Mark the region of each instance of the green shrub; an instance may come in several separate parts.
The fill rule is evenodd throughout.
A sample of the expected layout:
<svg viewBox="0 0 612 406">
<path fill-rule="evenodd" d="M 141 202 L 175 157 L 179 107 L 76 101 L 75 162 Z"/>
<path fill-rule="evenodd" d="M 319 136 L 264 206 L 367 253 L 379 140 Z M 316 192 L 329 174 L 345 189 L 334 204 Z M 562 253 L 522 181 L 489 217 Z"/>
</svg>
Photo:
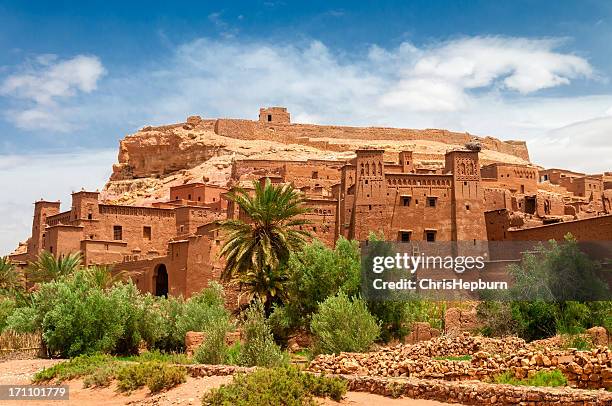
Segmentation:
<svg viewBox="0 0 612 406">
<path fill-rule="evenodd" d="M 245 341 L 240 354 L 240 364 L 247 366 L 257 366 L 270 367 L 282 365 L 288 361 L 288 357 L 282 352 L 280 348 L 275 342 L 269 325 L 265 317 L 264 306 L 260 301 L 255 301 L 245 312 L 242 327 L 242 331 L 244 335 Z"/>
<path fill-rule="evenodd" d="M 350 241 L 340 237 L 337 241 L 334 249 L 330 249 L 317 239 L 304 247 L 302 251 L 293 253 L 290 258 L 289 265 L 290 282 L 288 303 L 291 308 L 290 313 L 306 318 L 317 310 L 319 303 L 341 291 L 352 297 L 359 293 L 361 264 L 360 259 L 359 247 L 357 241 Z"/>
<path fill-rule="evenodd" d="M 366 352 L 380 333 L 380 328 L 374 317 L 369 313 L 364 301 L 360 299 L 350 300 L 346 294 L 341 293 L 336 296 L 328 298 L 320 304 L 319 311 L 312 317 L 311 329 L 316 339 L 315 351 L 325 353 L 337 353 L 342 351 L 355 352 Z"/>
<path fill-rule="evenodd" d="M 485 336 L 492 337 L 502 337 L 512 335 L 516 335 L 518 332 L 518 328 L 516 320 L 514 318 L 511 305 L 507 302 L 493 301 L 481 301 L 477 307 L 477 316 L 482 325 L 480 332 Z"/>
<path fill-rule="evenodd" d="M 7 324 L 7 319 L 12 315 L 15 310 L 16 306 L 15 301 L 9 298 L 4 298 L 0 297 L 0 333 L 6 328 Z"/>
<path fill-rule="evenodd" d="M 215 329 L 217 325 L 224 325 L 227 332 L 231 327 L 229 320 L 229 314 L 224 305 L 223 289 L 220 284 L 213 282 L 206 289 L 186 300 L 180 297 L 159 298 L 155 306 L 151 309 L 150 322 L 157 330 L 154 334 L 150 347 L 164 351 L 171 352 L 183 351 L 185 335 L 187 331 L 197 331 L 206 332 L 210 329 Z"/>
<path fill-rule="evenodd" d="M 239 365 L 242 349 L 242 344 L 239 342 L 237 342 L 230 347 L 229 347 L 227 351 L 225 363 L 228 365 Z"/>
<path fill-rule="evenodd" d="M 547 387 L 567 386 L 567 378 L 558 370 L 548 371 L 542 370 L 535 373 L 532 377 L 524 379 L 519 379 L 515 378 L 512 372 L 508 371 L 494 377 L 494 382 L 500 384 L 505 384 L 526 386 Z"/>
<path fill-rule="evenodd" d="M 225 342 L 225 338 L 228 328 L 222 324 L 207 327 L 206 338 L 202 344 L 198 347 L 194 353 L 194 359 L 197 363 L 206 364 L 225 364 L 228 356 L 228 348 Z"/>
<path fill-rule="evenodd" d="M 181 366 L 177 366 L 159 362 L 147 362 L 143 363 L 136 363 L 125 366 L 118 371 L 116 376 L 118 381 L 117 387 L 119 391 L 126 392 L 130 392 L 146 385 L 151 392 L 157 392 L 164 389 L 168 389 L 186 381 L 186 369 Z"/>
<path fill-rule="evenodd" d="M 95 369 L 88 375 L 85 376 L 83 382 L 83 386 L 87 388 L 92 387 L 108 387 L 111 383 L 115 376 L 117 367 L 115 363 L 102 365 Z"/>
<path fill-rule="evenodd" d="M 144 352 L 138 355 L 134 355 L 122 357 L 115 357 L 118 359 L 126 361 L 141 362 L 154 361 L 177 364 L 192 364 L 193 360 L 184 353 L 168 353 L 162 352 L 158 350 Z"/>
<path fill-rule="evenodd" d="M 272 312 L 268 318 L 268 322 L 276 342 L 279 342 L 286 346 L 288 338 L 295 326 L 293 317 L 291 314 L 291 309 L 286 306 L 279 306 L 275 304 L 272 308 Z"/>
<path fill-rule="evenodd" d="M 565 334 L 561 336 L 561 341 L 562 347 L 566 349 L 571 348 L 575 348 L 579 350 L 590 350 L 594 348 L 592 340 L 588 337 L 582 334 Z"/>
<path fill-rule="evenodd" d="M 32 380 L 35 383 L 40 383 L 47 382 L 54 379 L 60 382 L 86 376 L 98 369 L 114 362 L 111 356 L 99 354 L 95 354 L 93 355 L 82 355 L 74 358 L 68 361 L 61 362 L 49 368 L 46 368 L 36 373 Z"/>
<path fill-rule="evenodd" d="M 202 401 L 202 405 L 236 405 L 240 406 L 255 405 L 285 405 L 289 406 L 314 405 L 318 404 L 312 397 L 329 397 L 339 402 L 346 392 L 347 384 L 344 380 L 304 373 L 295 367 L 290 366 L 281 368 L 258 370 L 250 374 L 239 374 L 235 376 L 232 383 L 224 385 L 205 394 Z"/>
</svg>

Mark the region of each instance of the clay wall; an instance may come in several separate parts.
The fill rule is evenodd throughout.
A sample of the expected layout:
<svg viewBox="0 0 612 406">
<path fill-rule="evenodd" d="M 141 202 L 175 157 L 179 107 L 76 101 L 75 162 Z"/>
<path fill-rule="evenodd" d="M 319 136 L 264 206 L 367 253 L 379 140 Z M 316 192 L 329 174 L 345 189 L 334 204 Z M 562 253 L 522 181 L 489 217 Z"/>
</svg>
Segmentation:
<svg viewBox="0 0 612 406">
<path fill-rule="evenodd" d="M 85 239 L 80 241 L 80 250 L 83 255 L 83 260 L 86 265 L 100 265 L 119 262 L 127 260 L 135 260 L 142 259 L 140 254 L 138 253 L 133 254 L 128 248 L 126 242 L 118 241 L 105 241 L 89 240 Z"/>
<path fill-rule="evenodd" d="M 484 210 L 487 211 L 502 209 L 511 209 L 511 194 L 507 189 L 494 188 L 490 187 L 487 180 L 483 178 L 484 192 Z"/>
<path fill-rule="evenodd" d="M 305 205 L 313 210 L 302 217 L 311 222 L 308 224 L 299 228 L 307 231 L 315 238 L 321 241 L 330 247 L 333 247 L 338 236 L 336 232 L 337 226 L 336 222 L 338 202 L 332 199 L 318 199 L 310 198 L 306 200 Z"/>
<path fill-rule="evenodd" d="M 65 225 L 58 225 L 46 229 L 44 242 L 42 248 L 57 256 L 65 255 L 74 252 L 78 252 L 80 249 L 80 242 L 82 238 L 82 227 Z"/>
<path fill-rule="evenodd" d="M 44 245 L 46 224 L 49 218 L 51 218 L 58 214 L 60 209 L 60 202 L 56 202 L 36 201 L 34 208 L 34 213 L 31 238 L 28 241 L 27 255 L 28 260 L 32 260 L 41 252 L 45 249 Z"/>
<path fill-rule="evenodd" d="M 267 108 L 260 108 L 259 115 L 259 122 L 263 124 L 290 124 L 290 115 L 285 107 L 269 107 Z"/>
<path fill-rule="evenodd" d="M 219 119 L 215 121 L 214 131 L 216 134 L 233 138 L 250 140 L 258 138 L 256 134 L 256 122 L 250 120 L 236 119 Z"/>
<path fill-rule="evenodd" d="M 602 240 L 612 240 L 612 215 L 605 215 L 586 219 L 569 221 L 530 228 L 511 230 L 508 233 L 508 239 L 513 240 L 540 240 L 544 241 L 552 239 L 561 241 L 567 233 L 571 233 L 576 239 L 581 241 Z"/>
<path fill-rule="evenodd" d="M 387 226 L 384 231 L 387 239 L 393 241 L 402 241 L 402 233 L 409 233 L 408 237 L 404 236 L 404 241 L 407 237 L 411 241 L 423 241 L 427 239 L 426 232 L 434 232 L 436 241 L 447 241 L 451 239 L 451 226 L 450 222 L 452 206 L 452 176 L 444 175 L 392 174 L 388 174 L 386 178 L 387 186 L 386 209 L 385 221 L 378 221 L 373 230 L 384 222 Z"/>
<path fill-rule="evenodd" d="M 225 218 L 225 213 L 209 209 L 196 206 L 183 206 L 175 208 L 176 218 L 176 235 L 183 237 L 197 232 L 198 227 L 212 222 L 217 220 L 221 220 Z"/>
<path fill-rule="evenodd" d="M 203 205 L 220 210 L 227 210 L 227 201 L 223 198 L 223 194 L 227 192 L 227 189 L 217 186 L 200 183 L 190 183 L 178 186 L 174 186 L 170 188 L 170 198 L 169 203 L 173 203 L 189 205 Z"/>
<path fill-rule="evenodd" d="M 498 163 L 494 163 L 481 167 L 481 177 L 485 178 L 494 179 L 497 187 L 509 190 L 514 193 L 529 194 L 535 194 L 537 190 L 538 173 L 536 169 L 528 166 Z"/>
</svg>

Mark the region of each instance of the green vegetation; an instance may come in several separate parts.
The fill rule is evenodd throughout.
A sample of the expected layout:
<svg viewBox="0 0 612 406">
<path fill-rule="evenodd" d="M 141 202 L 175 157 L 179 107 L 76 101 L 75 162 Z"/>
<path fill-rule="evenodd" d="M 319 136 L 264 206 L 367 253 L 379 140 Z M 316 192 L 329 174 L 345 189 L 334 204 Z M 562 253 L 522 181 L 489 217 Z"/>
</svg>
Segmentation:
<svg viewBox="0 0 612 406">
<path fill-rule="evenodd" d="M 27 270 L 27 274 L 28 280 L 37 283 L 52 282 L 73 274 L 82 267 L 82 258 L 81 253 L 77 252 L 57 257 L 47 251 L 42 251 L 39 255 L 36 261 L 30 263 Z"/>
<path fill-rule="evenodd" d="M 177 366 L 159 362 L 146 362 L 144 363 L 137 363 L 125 365 L 117 371 L 116 377 L 118 381 L 118 390 L 124 392 L 130 392 L 146 385 L 151 392 L 157 392 L 162 390 L 171 388 L 186 381 L 186 369 L 181 366 Z"/>
<path fill-rule="evenodd" d="M 79 378 L 83 378 L 85 387 L 96 386 L 104 387 L 109 385 L 115 378 L 118 382 L 118 391 L 129 392 L 146 385 L 152 393 L 184 383 L 186 379 L 186 371 L 185 367 L 169 364 L 174 360 L 171 356 L 167 357 L 159 353 L 152 354 L 135 357 L 130 361 L 126 361 L 106 355 L 99 354 L 78 356 L 68 361 L 62 362 L 36 373 L 33 378 L 33 383 L 45 383 L 53 380 L 60 382 Z"/>
<path fill-rule="evenodd" d="M 510 271 L 516 281 L 509 294 L 503 301 L 486 301 L 479 304 L 478 313 L 485 326 L 482 332 L 487 335 L 497 336 L 515 334 L 529 341 L 549 337 L 558 333 L 574 335 L 594 326 L 603 326 L 612 332 L 612 301 L 601 300 L 609 297 L 608 286 L 598 277 L 599 266 L 581 251 L 576 240 L 569 233 L 561 244 L 551 240 L 546 247 L 541 243 L 534 251 L 525 254 L 520 264 L 511 266 Z"/>
<path fill-rule="evenodd" d="M 0 257 L 0 295 L 6 295 L 10 294 L 16 290 L 20 288 L 20 281 L 16 269 L 13 264 L 9 261 L 8 257 Z"/>
<path fill-rule="evenodd" d="M 367 351 L 380 334 L 380 326 L 373 316 L 368 311 L 365 302 L 358 298 L 352 300 L 342 292 L 336 296 L 330 297 L 320 304 L 319 311 L 312 317 L 311 329 L 316 339 L 315 352 L 328 353 L 338 353 L 342 351 L 353 352 Z"/>
<path fill-rule="evenodd" d="M 239 358 L 239 363 L 244 366 L 255 366 L 272 367 L 282 365 L 288 363 L 288 357 L 275 342 L 269 325 L 265 317 L 263 302 L 255 301 L 244 313 L 244 320 L 241 328 L 245 338 L 245 343 L 241 348 Z"/>
<path fill-rule="evenodd" d="M 293 367 L 278 368 L 259 370 L 247 375 L 241 374 L 235 376 L 232 383 L 210 391 L 203 396 L 202 404 L 214 406 L 221 405 L 257 405 L 266 406 L 285 405 L 290 406 L 313 405 L 317 404 L 313 397 L 328 397 L 339 402 L 346 392 L 347 383 L 340 379 L 304 373 Z"/>
<path fill-rule="evenodd" d="M 559 370 L 547 371 L 542 370 L 537 372 L 531 378 L 519 379 L 515 378 L 513 374 L 508 371 L 499 375 L 494 378 L 494 382 L 500 384 L 505 384 L 526 386 L 547 387 L 567 386 L 567 379 Z"/>
<path fill-rule="evenodd" d="M 236 203 L 249 218 L 249 222 L 238 219 L 230 219 L 219 222 L 219 226 L 227 234 L 220 252 L 227 262 L 221 277 L 226 280 L 237 279 L 242 286 L 246 288 L 252 298 L 256 298 L 263 302 L 268 315 L 272 304 L 282 301 L 286 294 L 285 290 L 288 277 L 286 269 L 286 265 L 292 252 L 297 252 L 302 248 L 308 233 L 297 228 L 308 223 L 308 221 L 296 218 L 310 211 L 303 204 L 303 196 L 289 185 L 272 185 L 268 178 L 265 183 L 253 182 L 254 194 L 242 189 L 228 193 L 227 198 Z"/>
<path fill-rule="evenodd" d="M 93 355 L 82 355 L 74 358 L 68 361 L 61 362 L 49 368 L 46 368 L 36 373 L 32 379 L 33 383 L 42 383 L 54 380 L 60 382 L 86 376 L 100 368 L 116 362 L 111 356 L 99 354 Z"/>
</svg>

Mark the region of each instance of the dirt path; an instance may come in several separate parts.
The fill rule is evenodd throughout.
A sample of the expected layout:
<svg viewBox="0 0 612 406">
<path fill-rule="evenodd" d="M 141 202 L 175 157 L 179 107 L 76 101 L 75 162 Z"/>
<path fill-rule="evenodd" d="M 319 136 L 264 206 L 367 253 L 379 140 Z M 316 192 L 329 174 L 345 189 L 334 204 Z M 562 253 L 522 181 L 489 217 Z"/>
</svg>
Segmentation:
<svg viewBox="0 0 612 406">
<path fill-rule="evenodd" d="M 201 405 L 201 395 L 208 390 L 232 381 L 231 376 L 212 376 L 214 377 L 196 378 L 188 377 L 187 382 L 168 391 L 153 395 L 145 388 L 133 392 L 129 395 L 122 394 L 115 391 L 115 385 L 105 388 L 98 388 L 94 389 L 84 388 L 81 380 L 75 380 L 68 382 L 70 399 L 66 401 L 7 401 L 0 400 L 0 405 L 13 406 L 23 405 L 32 406 L 46 406 L 50 404 L 60 406 L 90 406 L 109 405 L 113 406 L 126 405 L 157 405 L 161 406 L 180 405 Z M 31 359 L 33 360 L 16 360 L 0 362 L 0 384 L 30 384 L 30 380 L 34 373 L 43 368 L 52 366 L 61 360 Z M 348 392 L 345 398 L 340 403 L 327 399 L 320 399 L 321 404 L 327 406 L 345 405 L 358 406 L 374 405 L 379 406 L 438 406 L 446 404 L 432 401 L 405 399 L 393 399 L 367 393 L 355 392 Z"/>
</svg>

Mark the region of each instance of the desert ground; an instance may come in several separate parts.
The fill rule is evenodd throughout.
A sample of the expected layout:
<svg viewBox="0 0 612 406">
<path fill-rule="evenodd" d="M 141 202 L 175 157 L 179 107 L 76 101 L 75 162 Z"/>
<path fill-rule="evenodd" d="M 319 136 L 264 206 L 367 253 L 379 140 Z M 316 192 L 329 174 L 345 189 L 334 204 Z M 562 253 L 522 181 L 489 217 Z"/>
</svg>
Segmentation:
<svg viewBox="0 0 612 406">
<path fill-rule="evenodd" d="M 202 394 L 211 389 L 232 381 L 231 376 L 215 376 L 211 377 L 196 378 L 188 377 L 187 382 L 168 391 L 153 395 L 146 388 L 135 391 L 128 395 L 116 392 L 113 384 L 108 388 L 83 388 L 82 380 L 73 380 L 68 382 L 70 398 L 68 401 L 52 401 L 53 405 L 87 406 L 110 405 L 114 406 L 123 405 L 154 405 L 158 406 L 173 405 L 199 405 Z M 34 373 L 43 368 L 52 366 L 62 360 L 38 359 L 28 359 L 26 360 L 8 360 L 0 363 L 0 385 L 15 384 L 29 384 Z M 446 403 L 426 400 L 400 399 L 393 399 L 377 395 L 359 392 L 348 392 L 342 402 L 336 402 L 329 399 L 319 399 L 321 404 L 327 406 L 340 405 L 415 406 L 428 406 L 445 405 Z M 14 406 L 18 405 L 39 406 L 48 406 L 51 401 L 14 401 L 0 400 L 0 405 Z"/>
</svg>

